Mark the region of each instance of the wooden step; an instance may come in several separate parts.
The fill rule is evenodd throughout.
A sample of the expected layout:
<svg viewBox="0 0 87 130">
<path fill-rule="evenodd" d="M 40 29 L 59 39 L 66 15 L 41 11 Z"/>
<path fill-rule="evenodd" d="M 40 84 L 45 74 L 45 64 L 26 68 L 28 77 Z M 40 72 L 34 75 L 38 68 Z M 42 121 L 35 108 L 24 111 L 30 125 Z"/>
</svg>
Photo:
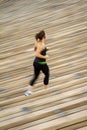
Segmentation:
<svg viewBox="0 0 87 130">
<path fill-rule="evenodd" d="M 32 114 L 29 114 L 29 117 L 28 117 L 28 115 L 25 116 L 25 118 L 27 118 L 29 122 L 29 119 L 32 120 L 32 118 L 33 118 L 33 120 L 35 120 L 35 115 L 37 117 L 38 116 L 38 118 L 41 118 L 42 117 L 43 118 L 43 116 L 45 117 L 45 116 L 48 116 L 49 113 L 49 116 L 50 116 L 50 114 L 52 114 L 52 112 L 54 113 L 54 111 L 56 111 L 57 108 L 60 109 L 62 111 L 66 110 L 60 107 L 55 106 L 55 107 L 53 106 L 53 108 L 48 108 L 48 112 L 47 112 L 47 110 L 41 110 L 41 112 L 40 112 L 40 110 L 38 112 L 36 112 L 36 114 L 33 113 Z M 78 105 L 75 105 L 75 104 L 71 105 L 71 107 L 70 107 L 70 104 L 68 103 L 69 104 L 69 109 L 73 106 L 73 107 L 76 107 L 80 105 L 81 106 L 81 100 L 80 100 L 80 103 L 77 101 L 77 103 Z M 20 119 L 22 119 L 20 122 L 22 123 L 26 121 L 22 119 L 22 117 L 21 118 L 20 117 L 16 119 L 17 121 L 16 121 L 17 124 L 19 122 Z M 83 102 L 83 99 L 82 102 L 85 105 L 87 104 L 87 102 L 86 102 L 86 98 L 84 98 L 85 99 L 85 102 Z M 65 104 L 63 104 L 64 108 L 67 108 L 65 107 Z M 71 102 L 71 104 L 75 102 Z M 13 122 L 15 122 L 13 118 Z M 39 116 L 40 113 L 42 114 Z M 45 114 L 45 113 L 48 113 L 48 114 Z M 34 118 L 32 116 L 34 115 Z M 12 122 L 12 119 L 11 119 L 11 122 Z M 43 116 L 40 116 L 43 115 Z M 9 123 L 10 121 L 8 122 Z M 44 113 L 44 112 L 46 112 Z M 28 118 L 30 118 L 28 119 Z M 10 124 L 11 125 L 11 123 Z M 84 103 L 85 103 L 85 104 Z M 61 105 L 60 105 L 61 106 Z M 32 115 L 33 114 L 33 115 Z M 31 117 L 32 117 L 32 118 Z M 36 119 L 37 120 L 37 119 Z M 23 121 L 22 121 L 23 120 Z M 6 121 L 7 122 L 7 121 Z"/>
<path fill-rule="evenodd" d="M 65 117 L 63 117 L 56 119 L 53 120 L 45 123 L 43 123 L 39 125 L 33 126 L 27 129 L 30 130 L 28 129 L 32 130 L 30 129 L 35 130 L 36 128 L 40 130 L 42 129 L 46 130 L 44 129 L 49 130 L 53 130 L 58 129 L 64 127 L 68 125 L 71 125 L 82 121 L 87 120 L 87 115 L 84 113 L 87 113 L 87 110 L 86 110 L 79 112 L 69 115 Z M 5 124 L 4 121 L 1 125 L 1 130 L 2 130 L 13 127 L 19 125 L 23 124 L 24 122 L 25 124 L 25 120 L 23 120 L 20 122 L 16 121 L 18 122 L 14 122 L 17 120 L 14 119 L 13 123 L 11 120 L 10 125 L 8 121 L 7 120 Z M 26 122 L 29 122 L 29 118 L 28 120 L 29 116 L 28 117 L 27 115 Z M 20 118 L 16 118 L 19 119 L 20 121 Z"/>
<path fill-rule="evenodd" d="M 86 130 L 87 128 L 87 126 L 83 127 L 75 130 Z"/>
</svg>

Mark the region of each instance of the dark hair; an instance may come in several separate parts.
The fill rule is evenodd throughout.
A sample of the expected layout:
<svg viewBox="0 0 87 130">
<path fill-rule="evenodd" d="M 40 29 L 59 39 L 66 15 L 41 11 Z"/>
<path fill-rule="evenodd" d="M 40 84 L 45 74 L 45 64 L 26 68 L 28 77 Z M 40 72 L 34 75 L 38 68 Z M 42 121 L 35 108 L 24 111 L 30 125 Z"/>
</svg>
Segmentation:
<svg viewBox="0 0 87 130">
<path fill-rule="evenodd" d="M 35 35 L 35 39 L 37 40 L 41 40 L 46 37 L 45 35 L 45 31 L 43 30 L 41 31 Z"/>
</svg>

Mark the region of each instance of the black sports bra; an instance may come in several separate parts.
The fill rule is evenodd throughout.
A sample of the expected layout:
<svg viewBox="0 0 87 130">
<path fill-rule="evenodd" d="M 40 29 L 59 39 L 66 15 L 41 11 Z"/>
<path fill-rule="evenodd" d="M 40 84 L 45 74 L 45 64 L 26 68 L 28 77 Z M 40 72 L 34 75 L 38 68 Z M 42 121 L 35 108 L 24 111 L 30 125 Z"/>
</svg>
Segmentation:
<svg viewBox="0 0 87 130">
<path fill-rule="evenodd" d="M 47 60 L 42 58 L 36 57 L 35 58 L 35 62 L 43 62 Z M 40 54 L 45 56 L 46 55 L 46 51 L 49 50 L 45 47 L 40 53 Z M 35 47 L 34 49 L 36 52 L 37 47 Z"/>
</svg>

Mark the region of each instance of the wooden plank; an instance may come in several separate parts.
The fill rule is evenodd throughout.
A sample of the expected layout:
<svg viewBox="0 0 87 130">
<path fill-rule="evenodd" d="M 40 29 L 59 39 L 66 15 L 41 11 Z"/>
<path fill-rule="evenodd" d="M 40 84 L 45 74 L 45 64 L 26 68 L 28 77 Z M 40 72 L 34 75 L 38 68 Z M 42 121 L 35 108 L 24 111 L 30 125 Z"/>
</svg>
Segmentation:
<svg viewBox="0 0 87 130">
<path fill-rule="evenodd" d="M 17 127 L 18 130 L 21 129 L 29 128 L 33 126 L 35 126 L 39 124 L 45 123 L 46 122 L 51 121 L 55 119 L 57 119 L 61 117 L 66 117 L 67 114 L 67 116 L 72 114 L 75 113 L 82 111 L 86 109 L 84 105 L 84 108 L 83 106 L 81 107 L 75 108 L 71 110 L 63 111 L 63 113 L 58 113 L 54 115 L 46 117 L 47 118 L 42 118 L 42 119 L 31 122 L 27 122 L 29 123 L 23 125 L 23 123 L 21 126 L 13 127 L 16 129 Z M 81 124 L 80 126 L 82 126 Z"/>
<path fill-rule="evenodd" d="M 75 130 L 87 130 L 87 126 L 83 127 Z"/>
<path fill-rule="evenodd" d="M 28 106 L 33 108 L 39 106 L 54 102 L 59 100 L 64 99 L 68 97 L 71 98 L 71 96 L 75 96 L 76 95 L 80 93 L 78 92 L 80 92 L 85 88 L 83 87 L 84 88 L 80 88 L 78 89 L 77 87 L 77 89 L 66 92 L 63 93 L 58 95 L 59 96 L 55 95 L 51 96 L 53 97 L 46 97 L 44 100 L 43 98 L 35 101 L 33 103 L 32 98 L 28 104 L 26 104 L 26 108 Z M 16 104 L 15 112 L 14 110 L 12 111 L 10 110 L 12 109 L 7 109 L 3 111 L 2 110 L 2 115 L 5 115 L 3 114 L 7 115 L 11 113 L 12 112 L 12 113 L 17 112 L 19 112 L 21 108 L 21 107 L 25 107 L 25 106 L 24 102 L 21 106 L 17 106 Z M 82 91 L 82 93 L 83 93 L 83 92 Z M 2 105 L 2 107 L 3 107 L 3 106 Z M 8 110 L 8 111 L 7 112 L 7 110 Z"/>
<path fill-rule="evenodd" d="M 46 91 L 41 91 L 34 94 L 28 97 L 22 96 L 16 98 L 17 98 L 11 99 L 9 101 L 2 101 L 2 102 L 0 102 L 0 105 L 1 107 L 5 105 L 9 105 L 9 104 L 12 104 L 16 102 L 23 101 L 24 100 L 30 99 L 31 97 L 33 98 L 33 97 L 39 96 L 39 95 L 46 94 L 46 93 L 49 93 L 49 91 L 47 92 Z M 78 90 L 76 89 L 76 92 L 74 92 L 75 90 L 70 91 L 70 94 L 69 94 L 69 92 L 65 92 L 64 96 L 65 95 L 65 98 L 66 96 L 70 96 L 70 94 L 73 95 L 73 94 L 75 95 L 82 92 L 83 88 L 85 89 L 85 87 L 81 88 L 80 89 L 78 88 Z M 61 98 L 61 95 L 60 95 L 60 98 Z M 68 94 L 66 95 L 66 94 Z M 57 88 L 58 89 L 58 88 Z M 74 93 L 73 93 L 74 92 Z"/>
<path fill-rule="evenodd" d="M 84 122 L 80 122 L 69 126 L 69 125 L 63 128 L 60 128 L 60 130 L 70 130 L 77 129 L 81 127 L 85 127 L 87 125 L 87 121 L 82 121 Z M 29 128 L 31 126 L 33 126 L 34 122 L 30 123 L 33 125 L 28 126 L 30 125 L 26 124 L 12 128 L 8 129 L 9 130 L 13 130 L 17 129 L 17 130 Z M 42 122 L 38 121 L 38 125 L 39 124 Z M 46 122 L 46 119 L 45 120 Z"/>
<path fill-rule="evenodd" d="M 79 103 L 77 102 L 78 105 L 74 104 L 70 106 L 70 102 L 69 104 L 68 102 L 66 106 L 62 104 L 61 106 L 60 104 L 60 107 L 55 106 L 54 108 L 54 105 L 52 109 L 52 107 L 47 109 L 48 110 L 41 110 L 37 112 L 31 113 L 33 114 L 25 115 L 24 117 L 24 114 L 22 119 L 22 116 L 9 120 L 7 120 L 3 122 L 1 122 L 1 126 L 3 123 L 3 126 L 7 125 L 5 126 L 11 126 L 12 123 L 12 127 L 16 125 L 17 127 L 17 124 L 20 125 L 24 123 L 26 123 L 30 121 L 37 120 L 39 117 L 40 119 L 47 116 L 51 116 L 49 115 L 56 112 L 54 111 L 58 108 L 63 111 L 67 109 L 67 107 L 70 109 L 73 107 L 71 106 L 76 107 L 79 105 L 81 105 L 81 102 Z M 87 103 L 87 102 L 85 102 L 86 105 Z M 82 100 L 82 103 L 85 103 L 83 102 Z"/>
<path fill-rule="evenodd" d="M 47 103 L 43 105 L 44 104 L 40 105 L 40 103 L 38 103 L 37 107 L 36 105 L 32 105 L 32 103 L 30 106 L 30 103 L 23 104 L 19 106 L 16 105 L 16 108 L 15 105 L 13 110 L 11 110 L 11 108 L 4 110 L 1 111 L 1 113 L 0 117 L 8 116 L 9 114 L 9 116 L 16 113 L 21 112 L 22 108 L 25 107 L 26 104 L 26 107 L 30 108 L 31 110 L 32 108 L 32 111 L 35 111 L 39 109 L 44 109 L 48 107 L 48 108 L 51 107 L 53 106 L 53 104 L 52 102 L 49 101 L 48 99 L 48 103 Z M 56 107 L 56 110 L 58 106 L 59 107 L 64 104 L 64 105 L 68 103 L 69 105 L 73 103 L 77 103 L 75 102 L 78 101 L 77 105 L 73 107 L 77 107 L 76 106 L 78 107 L 80 101 L 81 102 L 84 104 L 86 100 L 86 97 L 83 97 L 81 100 L 81 98 L 73 100 L 72 102 L 72 100 L 64 103 L 63 99 L 63 97 L 59 103 L 57 99 L 56 101 L 58 102 L 55 107 L 55 103 L 54 101 L 54 110 Z M 49 107 L 49 102 L 50 104 L 51 105 L 51 104 L 52 103 L 52 105 L 52 106 L 51 106 L 50 105 Z M 40 102 L 41 99 L 39 99 L 38 102 Z M 38 108 L 38 105 L 41 107 Z M 45 107 L 42 107 L 40 106 L 44 106 Z M 51 98 L 51 97 L 50 96 L 50 98 Z M 34 100 L 34 102 L 35 102 L 35 101 Z M 62 105 L 62 103 L 63 103 L 63 104 Z M 80 103 L 80 105 L 81 105 L 81 104 Z M 34 109 L 35 109 L 36 110 L 34 110 Z"/>
<path fill-rule="evenodd" d="M 59 129 L 68 125 L 70 125 L 83 121 L 87 120 L 87 114 L 86 116 L 87 110 L 84 111 L 78 112 L 74 114 L 72 114 L 68 116 L 53 120 L 39 125 L 33 127 L 33 126 L 29 128 L 28 129 L 28 130 L 32 130 L 30 129 L 35 130 L 36 129 L 40 130 L 44 129 L 42 130 L 52 130 Z M 24 130 L 27 130 L 27 127 L 26 129 Z"/>
<path fill-rule="evenodd" d="M 77 95 L 73 97 L 69 98 L 63 98 L 65 99 L 58 100 L 54 102 L 49 103 L 42 105 L 39 106 L 41 107 L 35 106 L 37 107 L 31 106 L 29 108 L 29 101 L 25 102 L 24 101 L 24 105 L 23 103 L 21 104 L 22 103 L 16 104 L 15 105 L 8 107 L 10 108 L 3 109 L 2 112 L 1 117 L 9 116 L 7 115 L 9 114 L 10 116 L 10 114 L 14 115 L 13 114 L 21 112 L 20 113 L 23 111 L 19 111 L 24 108 L 25 108 L 25 104 L 26 106 L 26 107 L 30 109 L 30 111 L 31 109 L 33 113 L 34 112 L 38 110 L 44 109 L 48 107 L 49 108 L 53 106 L 59 105 L 65 103 L 77 100 L 82 98 L 83 96 L 85 98 L 86 95 L 84 94 L 79 94 L 81 95 Z M 40 99 L 36 98 L 35 97 L 34 101 L 33 99 L 32 102 L 35 102 L 35 100 L 36 99 L 37 100 L 41 99 L 39 98 Z M 14 108 L 14 110 L 13 112 L 11 108 Z"/>
<path fill-rule="evenodd" d="M 83 122 L 76 123 L 76 124 L 65 127 L 60 129 L 61 130 L 73 130 L 73 129 L 77 130 L 81 128 L 82 127 L 86 127 L 87 125 L 87 121 L 83 121 Z"/>
</svg>

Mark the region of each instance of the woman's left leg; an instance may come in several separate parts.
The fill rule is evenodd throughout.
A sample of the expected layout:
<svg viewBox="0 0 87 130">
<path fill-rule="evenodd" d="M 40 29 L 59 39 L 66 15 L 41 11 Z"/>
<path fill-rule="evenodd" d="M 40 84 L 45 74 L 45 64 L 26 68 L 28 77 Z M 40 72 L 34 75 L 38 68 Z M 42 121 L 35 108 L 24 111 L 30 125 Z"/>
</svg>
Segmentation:
<svg viewBox="0 0 87 130">
<path fill-rule="evenodd" d="M 33 64 L 34 68 L 34 75 L 32 79 L 29 84 L 28 88 L 30 89 L 26 91 L 25 94 L 27 96 L 31 95 L 32 93 L 32 87 L 37 79 L 40 73 L 40 65 L 39 64 L 34 62 Z"/>
</svg>

